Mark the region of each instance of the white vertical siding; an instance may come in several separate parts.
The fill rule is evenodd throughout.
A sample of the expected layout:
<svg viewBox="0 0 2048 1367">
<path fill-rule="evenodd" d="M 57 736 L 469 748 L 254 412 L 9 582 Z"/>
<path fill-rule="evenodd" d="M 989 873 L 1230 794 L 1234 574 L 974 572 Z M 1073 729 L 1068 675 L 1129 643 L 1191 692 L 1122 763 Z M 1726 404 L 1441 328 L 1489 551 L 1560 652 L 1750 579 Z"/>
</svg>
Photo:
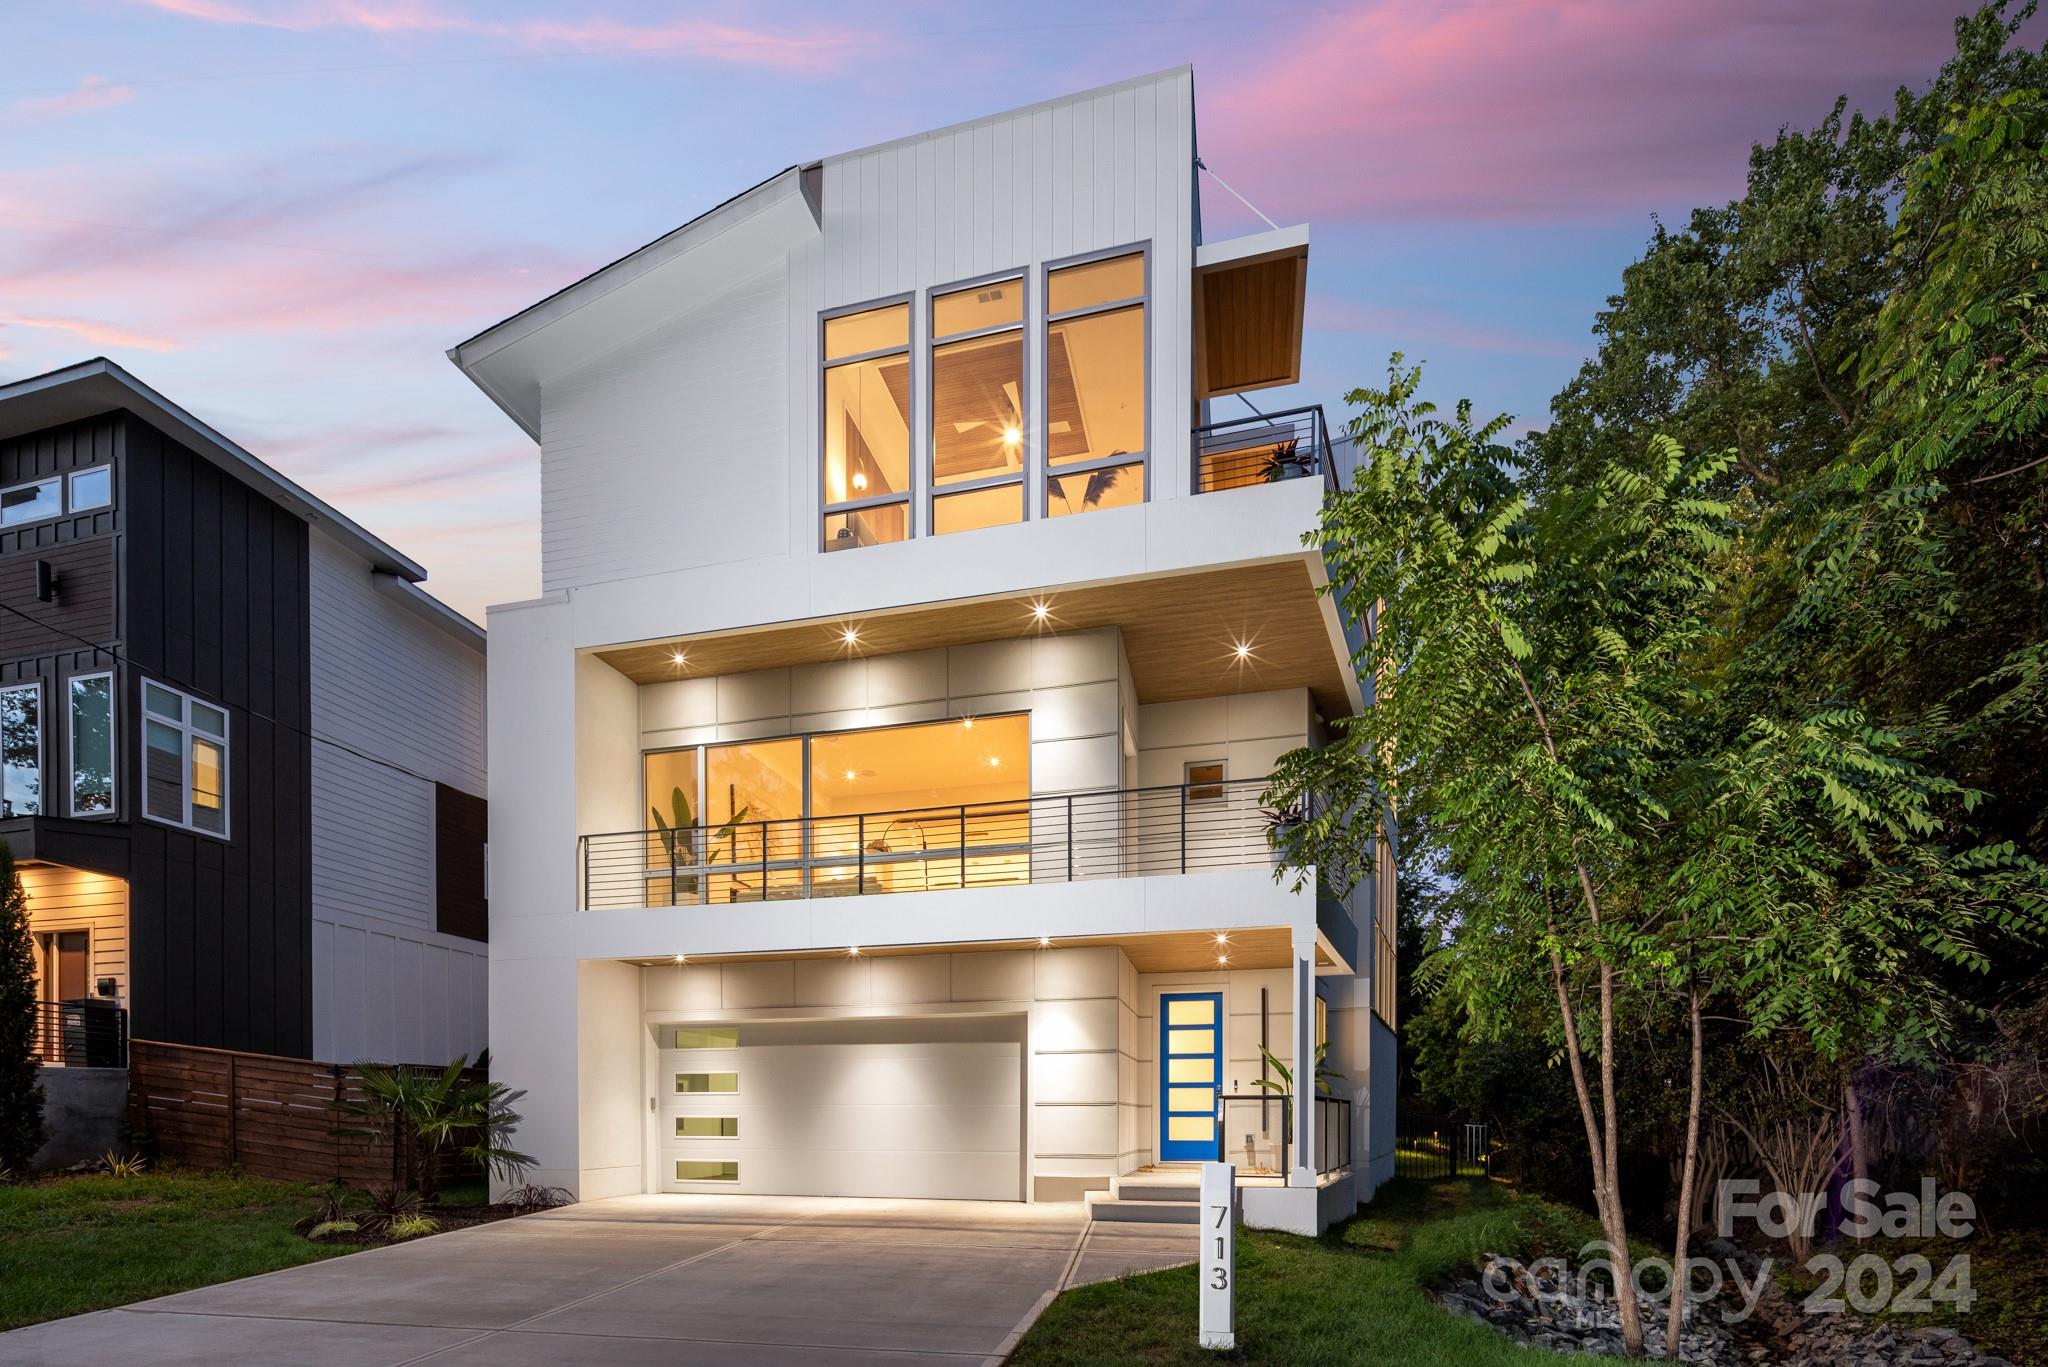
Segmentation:
<svg viewBox="0 0 2048 1367">
<path fill-rule="evenodd" d="M 375 588 L 370 564 L 315 528 L 310 536 L 311 704 L 315 735 L 478 795 L 484 792 L 484 657 Z"/>
<path fill-rule="evenodd" d="M 440 1063 L 485 1044 L 486 945 L 436 931 L 436 782 L 479 796 L 485 792 L 483 655 L 375 587 L 369 564 L 315 529 L 311 537 L 313 1027 L 316 1058 Z"/>
<path fill-rule="evenodd" d="M 788 270 L 780 266 L 757 273 L 551 387 L 544 397 L 542 424 L 543 588 L 549 591 L 653 573 L 777 554 L 789 546 L 783 518 L 791 471 L 788 415 L 799 396 L 785 381 L 790 320 L 784 303 Z"/>
</svg>

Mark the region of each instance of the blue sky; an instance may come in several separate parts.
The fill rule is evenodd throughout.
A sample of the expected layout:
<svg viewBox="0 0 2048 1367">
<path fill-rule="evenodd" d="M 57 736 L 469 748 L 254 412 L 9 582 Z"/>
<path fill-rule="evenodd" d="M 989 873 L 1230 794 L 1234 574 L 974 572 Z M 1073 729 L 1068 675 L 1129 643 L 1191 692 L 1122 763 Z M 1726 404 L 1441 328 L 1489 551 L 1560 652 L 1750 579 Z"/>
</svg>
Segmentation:
<svg viewBox="0 0 2048 1367">
<path fill-rule="evenodd" d="M 8 6 L 0 89 L 0 381 L 105 353 L 428 565 L 433 590 L 466 613 L 538 591 L 538 453 L 444 358 L 448 346 L 789 164 L 1184 62 L 1195 65 L 1200 147 L 1210 166 L 1276 221 L 1314 227 L 1303 386 L 1257 402 L 1325 401 L 1381 376 L 1392 349 L 1429 363 L 1429 390 L 1541 425 L 1548 399 L 1589 351 L 1591 318 L 1661 216 L 1739 194 L 1750 142 L 1822 118 L 1837 93 L 1874 109 L 1902 82 L 1924 83 L 1950 49 L 1951 8 L 1931 0 L 1442 0 L 1331 5 L 1134 3 L 681 5 L 629 0 L 18 0 Z M 1211 237 L 1260 226 L 1212 181 L 1202 192 Z"/>
</svg>

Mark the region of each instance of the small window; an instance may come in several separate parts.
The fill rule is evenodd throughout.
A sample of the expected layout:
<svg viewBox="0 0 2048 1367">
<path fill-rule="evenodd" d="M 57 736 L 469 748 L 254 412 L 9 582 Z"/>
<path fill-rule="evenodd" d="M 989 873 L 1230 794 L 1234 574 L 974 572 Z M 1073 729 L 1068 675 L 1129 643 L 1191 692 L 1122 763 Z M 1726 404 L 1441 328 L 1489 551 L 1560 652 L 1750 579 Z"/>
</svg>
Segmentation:
<svg viewBox="0 0 2048 1367">
<path fill-rule="evenodd" d="M 41 814 L 41 685 L 27 684 L 0 689 L 0 811 L 9 816 Z"/>
<path fill-rule="evenodd" d="M 223 838 L 229 834 L 228 811 L 230 764 L 229 722 L 225 710 L 160 684 L 144 680 L 144 814 L 152 819 Z"/>
<path fill-rule="evenodd" d="M 74 816 L 102 815 L 114 811 L 114 722 L 111 672 L 76 676 L 69 681 L 70 813 Z"/>
<path fill-rule="evenodd" d="M 75 513 L 109 506 L 112 501 L 112 472 L 109 466 L 98 466 L 74 472 L 69 477 L 69 510 Z"/>
<path fill-rule="evenodd" d="M 675 1074 L 675 1091 L 680 1094 L 733 1093 L 737 1092 L 737 1072 L 684 1072 Z"/>
<path fill-rule="evenodd" d="M 56 477 L 0 491 L 0 527 L 16 526 L 59 516 L 62 512 L 62 481 Z"/>
<path fill-rule="evenodd" d="M 674 1031 L 673 1047 L 677 1049 L 729 1049 L 737 1046 L 737 1029 L 733 1027 L 712 1027 L 708 1028 L 678 1028 Z"/>
<path fill-rule="evenodd" d="M 1315 1046 L 1320 1050 L 1328 1044 L 1327 1002 L 1319 994 L 1315 999 Z"/>
<path fill-rule="evenodd" d="M 682 1116 L 675 1119 L 675 1134 L 677 1138 L 736 1138 L 738 1134 L 738 1117 L 726 1116 Z"/>
<path fill-rule="evenodd" d="M 732 1161 L 678 1160 L 676 1164 L 676 1181 L 708 1181 L 737 1182 L 739 1175 L 738 1162 Z"/>
<path fill-rule="evenodd" d="M 1224 798 L 1225 761 L 1198 761 L 1186 764 L 1184 770 L 1185 795 L 1188 802 L 1218 802 Z"/>
<path fill-rule="evenodd" d="M 826 552 L 905 540 L 909 534 L 911 401 L 910 396 L 910 305 L 902 301 L 825 318 L 822 329 L 822 547 Z"/>
</svg>

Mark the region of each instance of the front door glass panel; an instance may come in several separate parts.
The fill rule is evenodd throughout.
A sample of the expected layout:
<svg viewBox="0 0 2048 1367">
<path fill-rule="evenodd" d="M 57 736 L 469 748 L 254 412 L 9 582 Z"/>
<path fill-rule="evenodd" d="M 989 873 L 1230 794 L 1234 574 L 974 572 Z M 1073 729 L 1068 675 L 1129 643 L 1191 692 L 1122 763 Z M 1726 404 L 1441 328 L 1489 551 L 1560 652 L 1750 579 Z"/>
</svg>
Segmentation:
<svg viewBox="0 0 2048 1367">
<path fill-rule="evenodd" d="M 1213 1160 L 1217 1155 L 1217 1103 L 1221 1073 L 1221 993 L 1171 994 L 1161 996 L 1160 1157 L 1162 1161 Z"/>
</svg>

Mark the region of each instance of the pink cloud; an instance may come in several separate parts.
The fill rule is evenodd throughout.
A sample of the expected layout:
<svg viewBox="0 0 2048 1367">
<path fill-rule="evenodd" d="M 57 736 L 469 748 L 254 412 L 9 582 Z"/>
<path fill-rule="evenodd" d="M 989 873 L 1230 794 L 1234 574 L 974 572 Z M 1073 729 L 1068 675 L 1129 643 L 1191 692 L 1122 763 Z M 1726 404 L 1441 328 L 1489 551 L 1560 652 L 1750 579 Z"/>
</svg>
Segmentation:
<svg viewBox="0 0 2048 1367">
<path fill-rule="evenodd" d="M 170 338 L 137 331 L 120 325 L 81 318 L 50 315 L 0 314 L 0 326 L 15 326 L 66 331 L 95 346 L 132 348 L 160 352 L 179 350 L 180 343 Z"/>
<path fill-rule="evenodd" d="M 1950 8 L 1913 0 L 1787 5 L 1778 0 L 1738 0 L 1716 5 L 1560 0 L 1557 4 L 1366 7 L 1319 21 L 1268 59 L 1226 65 L 1218 82 L 1201 84 L 1203 157 L 1267 213 L 1284 223 L 1313 219 L 1603 219 L 1727 197 L 1742 187 L 1750 142 L 1770 139 L 1781 124 L 1815 123 L 1841 92 L 1869 108 L 1902 83 L 1924 84 L 1950 48 Z"/>
<path fill-rule="evenodd" d="M 1510 327 L 1469 322 L 1443 310 L 1389 306 L 1312 293 L 1306 300 L 1306 325 L 1313 330 L 1351 334 L 1387 334 L 1479 352 L 1576 360 L 1583 359 L 1592 348 Z"/>
<path fill-rule="evenodd" d="M 222 24 L 302 31 L 343 27 L 378 34 L 456 34 L 493 39 L 531 49 L 684 56 L 792 71 L 809 71 L 836 68 L 848 48 L 864 40 L 849 31 L 776 32 L 694 17 L 641 23 L 595 16 L 566 19 L 489 19 L 424 0 L 279 0 L 275 3 L 229 3 L 225 0 L 129 0 L 136 4 L 186 18 Z"/>
<path fill-rule="evenodd" d="M 7 107 L 9 122 L 30 122 L 100 111 L 123 104 L 134 97 L 135 89 L 126 85 L 110 84 L 101 76 L 87 75 L 71 90 L 50 95 L 22 98 Z"/>
</svg>

